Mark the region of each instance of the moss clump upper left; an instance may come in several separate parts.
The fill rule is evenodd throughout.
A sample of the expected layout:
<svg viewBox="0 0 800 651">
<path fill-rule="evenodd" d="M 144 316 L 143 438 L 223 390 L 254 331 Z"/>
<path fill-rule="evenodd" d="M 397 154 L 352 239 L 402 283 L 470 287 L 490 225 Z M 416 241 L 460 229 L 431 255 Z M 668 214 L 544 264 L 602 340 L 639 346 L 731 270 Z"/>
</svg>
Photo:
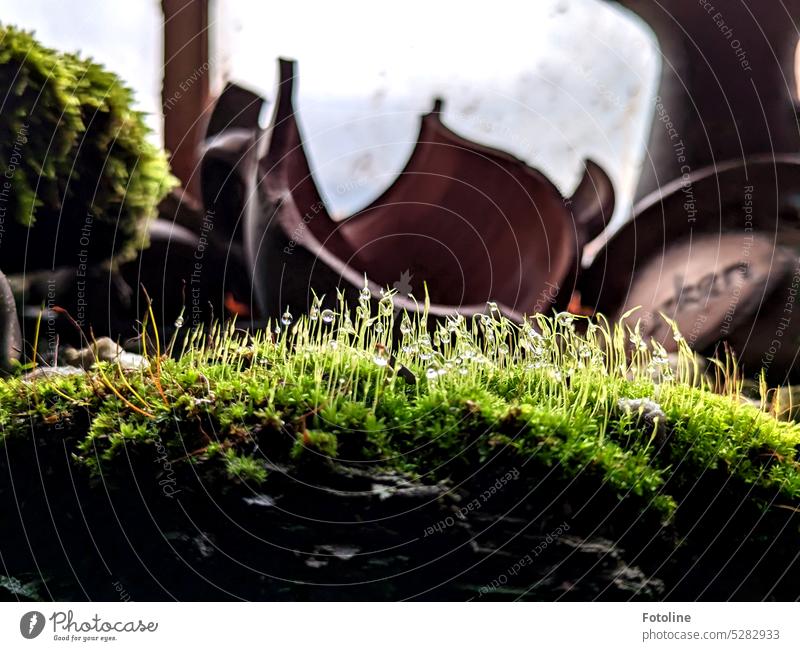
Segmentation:
<svg viewBox="0 0 800 651">
<path fill-rule="evenodd" d="M 148 220 L 155 215 L 157 203 L 177 181 L 170 175 L 165 153 L 147 140 L 149 133 L 141 113 L 132 109 L 133 93 L 118 77 L 92 61 L 73 54 L 60 54 L 41 45 L 31 34 L 9 26 L 0 26 L 0 86 L 5 90 L 0 115 L 0 171 L 9 184 L 3 196 L 4 235 L 0 245 L 3 272 L 50 267 L 62 264 L 77 265 L 79 252 L 85 261 L 99 262 L 119 256 L 128 257 L 147 241 L 142 238 Z"/>
</svg>

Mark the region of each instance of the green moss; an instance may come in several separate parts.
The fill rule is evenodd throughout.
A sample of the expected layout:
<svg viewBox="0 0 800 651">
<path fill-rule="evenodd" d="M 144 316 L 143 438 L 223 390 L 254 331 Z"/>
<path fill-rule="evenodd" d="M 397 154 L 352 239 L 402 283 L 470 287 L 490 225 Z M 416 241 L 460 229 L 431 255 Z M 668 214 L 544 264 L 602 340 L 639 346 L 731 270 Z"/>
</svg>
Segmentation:
<svg viewBox="0 0 800 651">
<path fill-rule="evenodd" d="M 58 180 L 69 176 L 69 154 L 83 128 L 80 117 L 79 102 L 72 92 L 75 80 L 71 73 L 65 69 L 62 58 L 54 51 L 39 44 L 31 34 L 14 28 L 0 26 L 0 85 L 4 90 L 3 105 L 0 114 L 0 170 L 6 178 L 10 178 L 13 191 L 9 201 L 14 219 L 23 224 L 32 223 L 39 207 L 58 208 L 61 196 Z"/>
<path fill-rule="evenodd" d="M 165 153 L 149 141 L 150 129 L 145 125 L 143 113 L 133 110 L 133 92 L 114 74 L 91 60 L 70 54 L 64 57 L 65 64 L 70 68 L 76 81 L 73 91 L 80 103 L 81 120 L 85 128 L 77 147 L 73 150 L 75 177 L 69 184 L 64 211 L 79 211 L 81 215 L 92 214 L 96 224 L 115 226 L 120 243 L 115 251 L 116 256 L 129 257 L 146 243 L 146 224 L 156 213 L 157 204 L 178 181 L 171 176 Z"/>
<path fill-rule="evenodd" d="M 238 453 L 233 449 L 228 448 L 224 454 L 226 473 L 229 479 L 257 484 L 263 483 L 267 477 L 267 472 L 262 462 L 251 456 Z"/>
<path fill-rule="evenodd" d="M 87 423 L 68 444 L 76 462 L 105 477 L 118 460 L 136 458 L 136 452 L 157 444 L 167 451 L 173 467 L 218 468 L 221 460 L 228 481 L 265 482 L 269 464 L 367 463 L 410 472 L 429 480 L 467 481 L 481 465 L 500 455 L 534 485 L 545 475 L 592 482 L 597 489 L 670 517 L 700 477 L 716 477 L 725 490 L 741 490 L 768 509 L 778 495 L 782 506 L 800 502 L 799 426 L 778 420 L 738 398 L 735 388 L 722 395 L 713 392 L 690 364 L 691 353 L 682 341 L 680 367 L 671 371 L 661 346 L 635 344 L 636 353 L 627 355 L 636 332 L 623 323 L 612 328 L 602 321 L 577 324 L 562 315 L 517 325 L 496 316 L 434 324 L 420 316 L 398 342 L 391 338 L 395 318 L 385 305 L 379 317 L 360 306 L 351 325 L 342 317 L 348 310 L 341 302 L 334 324 L 304 318 L 274 338 L 263 333 L 250 337 L 230 329 L 190 335 L 180 359 L 150 359 L 148 369 L 126 373 L 104 364 L 84 377 L 48 377 L 33 382 L 15 378 L 0 382 L 0 419 L 3 441 L 49 432 L 60 423 Z M 659 430 L 618 405 L 621 398 L 648 398 L 658 403 L 667 420 Z M 413 374 L 394 372 L 402 366 Z M 385 362 L 394 354 L 394 366 Z"/>
<path fill-rule="evenodd" d="M 334 433 L 320 431 L 308 430 L 298 436 L 291 451 L 291 458 L 295 460 L 302 459 L 306 459 L 312 456 L 330 459 L 337 458 L 338 439 Z"/>
<path fill-rule="evenodd" d="M 55 252 L 57 264 L 74 264 L 76 246 L 94 263 L 118 257 L 127 258 L 146 243 L 145 233 L 148 220 L 155 216 L 157 204 L 176 182 L 170 173 L 165 153 L 149 141 L 143 114 L 132 109 L 133 93 L 115 74 L 76 54 L 60 54 L 41 45 L 32 34 L 0 24 L 0 87 L 5 88 L 0 120 L 0 171 L 12 186 L 5 199 L 9 207 L 5 238 L 15 237 L 23 246 L 11 245 L 3 248 L 3 271 L 8 272 L 23 268 L 50 268 Z M 82 235 L 88 237 L 78 246 Z"/>
</svg>

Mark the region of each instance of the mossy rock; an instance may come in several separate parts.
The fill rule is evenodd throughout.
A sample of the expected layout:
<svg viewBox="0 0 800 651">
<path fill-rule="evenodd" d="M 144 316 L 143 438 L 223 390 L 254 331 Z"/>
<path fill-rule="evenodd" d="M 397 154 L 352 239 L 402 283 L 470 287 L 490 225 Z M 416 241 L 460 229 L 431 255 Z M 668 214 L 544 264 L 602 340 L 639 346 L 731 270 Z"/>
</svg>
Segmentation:
<svg viewBox="0 0 800 651">
<path fill-rule="evenodd" d="M 92 585 L 91 598 L 111 598 L 113 580 L 97 573 L 97 549 L 134 598 L 369 599 L 796 599 L 799 595 L 800 498 L 800 425 L 780 421 L 739 397 L 732 381 L 724 394 L 715 393 L 697 369 L 684 342 L 677 372 L 666 373 L 667 357 L 657 343 L 644 345 L 629 326 L 587 322 L 582 333 L 568 316 L 516 324 L 501 318 L 408 323 L 399 341 L 392 340 L 394 313 L 388 308 L 375 316 L 362 304 L 353 317 L 342 302 L 331 319 L 315 306 L 306 318 L 256 334 L 218 328 L 159 343 L 143 368 L 128 371 L 106 361 L 82 375 L 23 377 L 0 381 L 0 527 L 5 532 L 0 547 L 10 577 L 28 577 L 35 567 L 52 577 L 54 595 L 76 598 L 79 585 Z"/>
</svg>

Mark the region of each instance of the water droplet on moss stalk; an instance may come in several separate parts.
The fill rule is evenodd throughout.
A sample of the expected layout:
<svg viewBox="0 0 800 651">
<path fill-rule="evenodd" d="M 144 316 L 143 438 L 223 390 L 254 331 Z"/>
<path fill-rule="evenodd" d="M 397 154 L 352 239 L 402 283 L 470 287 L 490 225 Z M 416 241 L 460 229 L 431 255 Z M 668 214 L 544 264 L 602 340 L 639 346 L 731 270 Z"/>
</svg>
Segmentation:
<svg viewBox="0 0 800 651">
<path fill-rule="evenodd" d="M 391 295 L 386 295 L 380 300 L 379 305 L 380 314 L 383 316 L 388 316 L 394 312 L 394 306 L 393 299 Z"/>
<path fill-rule="evenodd" d="M 562 312 L 557 315 L 556 320 L 557 324 L 569 330 L 573 329 L 574 316 L 567 312 Z"/>
<path fill-rule="evenodd" d="M 408 335 L 412 330 L 412 325 L 409 318 L 408 318 L 407 314 L 404 314 L 400 326 L 400 332 L 404 335 Z"/>
<path fill-rule="evenodd" d="M 317 321 L 319 317 L 319 309 L 316 307 L 312 307 L 309 313 L 309 319 L 313 322 Z"/>
<path fill-rule="evenodd" d="M 360 290 L 359 300 L 362 304 L 370 301 L 372 294 L 368 287 L 365 287 Z"/>
<path fill-rule="evenodd" d="M 321 312 L 321 317 L 324 322 L 329 324 L 333 322 L 335 318 L 335 313 L 331 309 L 326 309 Z"/>
<path fill-rule="evenodd" d="M 281 323 L 285 326 L 290 326 L 293 321 L 293 317 L 288 308 L 288 306 L 281 318 Z"/>
<path fill-rule="evenodd" d="M 439 376 L 439 369 L 434 366 L 430 366 L 426 371 L 426 376 L 428 380 L 436 380 Z"/>
<path fill-rule="evenodd" d="M 178 316 L 174 323 L 174 327 L 179 329 L 180 328 L 184 325 L 184 320 L 182 316 Z"/>
</svg>

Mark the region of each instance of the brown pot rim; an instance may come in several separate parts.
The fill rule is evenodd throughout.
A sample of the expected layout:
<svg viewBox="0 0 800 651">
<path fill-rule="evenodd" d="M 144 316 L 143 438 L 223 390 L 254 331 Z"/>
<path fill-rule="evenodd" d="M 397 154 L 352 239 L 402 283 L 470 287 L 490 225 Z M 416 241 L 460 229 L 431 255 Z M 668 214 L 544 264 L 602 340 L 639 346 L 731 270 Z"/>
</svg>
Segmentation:
<svg viewBox="0 0 800 651">
<path fill-rule="evenodd" d="M 730 206 L 741 206 L 746 187 L 753 187 L 750 192 L 754 216 L 751 225 L 753 232 L 776 232 L 794 225 L 782 225 L 779 216 L 781 208 L 788 203 L 793 192 L 800 191 L 800 154 L 759 154 L 742 159 L 728 160 L 701 168 L 669 183 L 643 197 L 633 208 L 631 219 L 613 234 L 600 236 L 595 242 L 600 250 L 581 276 L 580 290 L 583 302 L 606 314 L 614 312 L 624 298 L 630 279 L 639 267 L 650 260 L 658 250 L 693 233 L 722 232 L 733 227 L 744 225 L 742 209 L 730 212 Z M 768 215 L 757 218 L 757 202 L 772 204 Z M 691 222 L 684 205 L 691 195 L 696 218 Z"/>
</svg>

